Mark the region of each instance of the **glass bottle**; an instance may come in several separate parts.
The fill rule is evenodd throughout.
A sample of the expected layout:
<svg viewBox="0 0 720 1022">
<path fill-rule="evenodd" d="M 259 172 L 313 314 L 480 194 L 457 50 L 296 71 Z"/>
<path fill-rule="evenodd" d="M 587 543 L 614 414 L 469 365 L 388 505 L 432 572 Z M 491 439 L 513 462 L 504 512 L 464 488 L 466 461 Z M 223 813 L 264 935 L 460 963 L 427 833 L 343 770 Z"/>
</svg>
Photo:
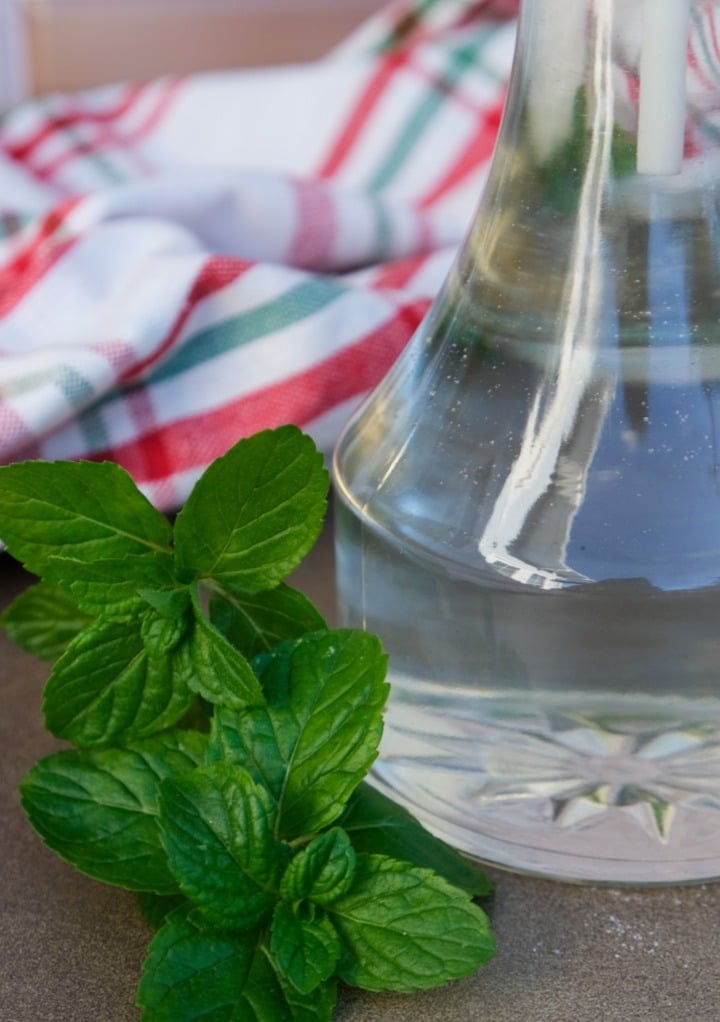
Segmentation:
<svg viewBox="0 0 720 1022">
<path fill-rule="evenodd" d="M 334 456 L 339 597 L 343 622 L 379 633 L 389 654 L 391 693 L 374 783 L 438 833 L 480 860 L 534 874 L 584 881 L 645 884 L 698 881 L 720 876 L 720 2 L 714 0 L 522 0 L 513 72 L 490 175 L 465 243 L 429 314 L 397 363 L 343 432 Z"/>
</svg>

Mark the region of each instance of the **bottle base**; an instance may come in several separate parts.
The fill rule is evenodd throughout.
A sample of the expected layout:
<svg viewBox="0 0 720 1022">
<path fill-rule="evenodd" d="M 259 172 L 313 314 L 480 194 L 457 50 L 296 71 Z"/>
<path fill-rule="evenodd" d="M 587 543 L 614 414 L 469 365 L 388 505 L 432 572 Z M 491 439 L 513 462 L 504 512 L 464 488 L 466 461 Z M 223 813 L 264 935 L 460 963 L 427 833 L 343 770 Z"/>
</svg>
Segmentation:
<svg viewBox="0 0 720 1022">
<path fill-rule="evenodd" d="M 405 808 L 432 833 L 480 864 L 512 873 L 568 883 L 618 887 L 644 887 L 699 884 L 720 880 L 720 866 L 717 857 L 693 860 L 638 861 L 634 859 L 587 857 L 534 847 L 499 838 L 480 829 L 433 814 L 387 782 L 382 773 L 377 771 L 368 779 L 379 791 Z M 482 828 L 482 821 L 478 821 L 478 828 Z"/>
<path fill-rule="evenodd" d="M 371 776 L 372 783 L 390 798 L 402 804 L 431 831 L 480 862 L 516 872 L 571 882 L 639 886 L 700 883 L 720 878 L 720 736 L 714 699 L 694 724 L 678 721 L 677 710 L 688 712 L 688 707 L 655 699 L 644 705 L 622 706 L 622 697 L 615 697 L 615 711 L 626 710 L 621 716 L 608 715 L 605 701 L 585 698 L 583 714 L 564 712 L 545 694 L 539 711 L 531 700 L 491 700 L 481 720 L 459 701 L 454 715 L 427 704 L 421 708 L 391 701 L 381 753 Z"/>
</svg>

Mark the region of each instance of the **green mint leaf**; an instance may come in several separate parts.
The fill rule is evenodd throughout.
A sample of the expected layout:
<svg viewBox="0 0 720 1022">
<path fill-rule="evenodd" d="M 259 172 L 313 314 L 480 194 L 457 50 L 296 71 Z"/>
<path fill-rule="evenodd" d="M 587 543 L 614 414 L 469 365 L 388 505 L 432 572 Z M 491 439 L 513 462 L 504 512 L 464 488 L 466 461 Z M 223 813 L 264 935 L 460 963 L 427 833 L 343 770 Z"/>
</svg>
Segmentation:
<svg viewBox="0 0 720 1022">
<path fill-rule="evenodd" d="M 289 839 L 323 829 L 338 818 L 355 786 L 362 780 L 375 758 L 382 731 L 382 712 L 389 688 L 385 682 L 386 657 L 377 638 L 364 632 L 340 629 L 310 634 L 299 640 L 279 646 L 270 654 L 254 662 L 269 705 L 269 713 L 285 772 L 281 789 L 272 791 L 278 801 L 278 834 Z M 242 738 L 246 747 L 254 745 L 254 734 Z"/>
<path fill-rule="evenodd" d="M 309 634 L 296 641 L 279 645 L 272 653 L 253 661 L 269 704 L 237 713 L 218 708 L 212 725 L 209 760 L 239 764 L 272 794 L 278 806 L 278 834 L 288 840 L 325 828 L 339 816 L 357 783 L 364 777 L 376 755 L 382 728 L 382 711 L 388 690 L 384 680 L 386 660 L 378 639 L 360 631 L 334 630 Z"/>
<path fill-rule="evenodd" d="M 181 907 L 171 914 L 151 943 L 138 990 L 138 1003 L 143 1009 L 142 1022 L 330 1022 L 336 1000 L 336 983 L 325 983 L 310 995 L 303 995 L 276 975 L 258 934 L 237 935 L 202 928 L 195 914 Z"/>
<path fill-rule="evenodd" d="M 70 642 L 93 619 L 80 609 L 64 590 L 54 584 L 42 581 L 24 590 L 0 616 L 0 624 L 6 631 L 11 641 L 21 648 L 42 660 L 53 661 L 59 657 Z"/>
<path fill-rule="evenodd" d="M 282 641 L 299 637 L 307 632 L 326 628 L 325 621 L 309 600 L 300 592 L 284 584 L 279 584 L 276 588 L 254 594 L 239 595 L 213 593 L 210 598 L 209 613 L 211 621 L 226 638 L 249 659 L 268 651 Z"/>
<path fill-rule="evenodd" d="M 144 648 L 150 658 L 161 658 L 167 656 L 179 647 L 183 640 L 187 638 L 192 628 L 192 616 L 189 612 L 176 617 L 169 617 L 157 611 L 154 606 L 150 606 L 141 614 L 140 621 L 141 626 L 140 632 Z"/>
<path fill-rule="evenodd" d="M 144 1010 L 142 1018 L 146 1022 L 239 1022 L 240 1017 L 236 1012 L 243 987 L 247 980 L 256 951 L 253 943 L 233 935 L 201 930 L 192 920 L 187 907 L 180 907 L 170 914 L 151 942 L 137 993 L 137 1002 Z"/>
<path fill-rule="evenodd" d="M 237 1015 L 233 1017 L 233 1022 L 307 1022 L 329 1022 L 336 1002 L 337 982 L 331 979 L 308 994 L 301 993 L 280 974 L 273 962 L 268 948 L 263 943 L 258 949 L 251 971 L 246 981 L 238 1007 Z"/>
<path fill-rule="evenodd" d="M 269 796 L 242 769 L 224 764 L 213 764 L 164 782 L 161 789 L 161 831 L 169 865 L 185 895 L 198 906 L 211 924 L 246 931 L 254 929 L 269 918 L 276 900 L 276 891 L 284 860 L 284 851 L 274 838 L 274 806 Z"/>
<path fill-rule="evenodd" d="M 277 1007 L 270 1002 L 263 1015 L 258 1014 L 250 1022 L 273 1022 L 282 1015 L 277 1013 L 286 1005 L 292 1022 L 330 1022 L 337 1001 L 337 981 L 334 977 L 323 983 L 309 994 L 303 994 L 277 973 L 265 950 L 265 955 L 260 961 L 260 967 L 256 968 L 253 978 L 259 984 L 264 984 L 271 991 Z M 241 1016 L 244 1022 L 246 1016 Z"/>
<path fill-rule="evenodd" d="M 24 563 L 30 571 L 64 585 L 74 580 L 81 564 L 88 576 L 73 595 L 79 604 L 78 592 L 87 595 L 90 606 L 82 605 L 92 613 L 102 601 L 101 583 L 106 585 L 106 604 L 116 584 L 123 590 L 129 577 L 165 577 L 171 565 L 169 543 L 171 533 L 169 523 L 140 492 L 127 472 L 114 463 L 28 461 L 0 467 L 0 535 L 13 556 Z"/>
<path fill-rule="evenodd" d="M 137 594 L 161 616 L 169 620 L 183 619 L 191 606 L 192 596 L 190 589 L 184 585 L 171 588 L 158 590 L 148 589 L 140 589 Z"/>
<path fill-rule="evenodd" d="M 283 876 L 280 889 L 281 896 L 288 902 L 292 903 L 307 900 L 321 906 L 329 905 L 347 892 L 352 884 L 356 867 L 356 856 L 355 851 L 346 832 L 336 827 L 313 840 L 292 859 Z"/>
<path fill-rule="evenodd" d="M 419 869 L 383 856 L 359 855 L 356 875 L 351 890 L 328 909 L 328 914 L 343 943 L 344 951 L 338 970 L 339 977 L 350 984 L 373 991 L 411 992 L 438 986 L 470 974 L 493 955 L 495 946 L 486 915 L 467 895 L 430 871 Z"/>
<path fill-rule="evenodd" d="M 140 556 L 117 559 L 107 558 L 90 563 L 77 559 L 62 557 L 51 557 L 44 574 L 46 579 L 63 587 L 81 608 L 91 614 L 120 617 L 133 613 L 141 602 L 140 591 L 148 587 L 170 586 L 173 581 L 173 563 L 170 553 L 148 552 Z"/>
<path fill-rule="evenodd" d="M 187 899 L 181 894 L 174 894 L 164 895 L 149 891 L 138 891 L 136 895 L 136 901 L 139 910 L 144 920 L 153 931 L 159 930 L 169 915 L 179 907 L 188 905 Z"/>
<path fill-rule="evenodd" d="M 252 707 L 238 713 L 218 705 L 215 711 L 211 724 L 208 752 L 208 763 L 223 762 L 242 767 L 277 800 L 282 790 L 287 767 L 279 747 L 273 720 L 266 706 Z"/>
<path fill-rule="evenodd" d="M 192 630 L 182 650 L 188 684 L 200 695 L 211 703 L 237 709 L 241 709 L 249 705 L 257 705 L 264 702 L 262 691 L 257 678 L 247 659 L 205 618 L 199 606 L 195 603 Z"/>
<path fill-rule="evenodd" d="M 328 475 L 313 441 L 294 426 L 285 426 L 275 430 L 267 430 L 241 441 L 210 465 L 193 489 L 175 524 L 176 561 L 180 579 L 212 579 L 223 589 L 233 592 L 254 592 L 275 587 L 296 567 L 315 542 L 321 530 L 328 486 Z"/>
<path fill-rule="evenodd" d="M 366 783 L 361 783 L 353 793 L 339 823 L 350 835 L 354 848 L 359 852 L 383 854 L 438 873 L 455 886 L 463 889 L 475 897 L 488 897 L 494 891 L 494 884 L 480 868 L 456 850 L 429 832 L 406 810 Z"/>
<path fill-rule="evenodd" d="M 294 907 L 282 902 L 277 905 L 273 916 L 270 941 L 270 949 L 277 969 L 281 976 L 301 994 L 310 994 L 333 975 L 342 951 L 339 938 L 331 922 L 322 910 L 301 916 Z"/>
<path fill-rule="evenodd" d="M 182 775 L 203 761 L 206 743 L 205 737 L 193 732 L 169 731 L 126 747 L 93 751 L 63 750 L 40 760 L 27 774 L 20 787 L 22 804 L 30 822 L 47 846 L 79 870 L 96 879 L 133 890 L 150 890 L 160 893 L 177 892 L 178 885 L 168 868 L 166 857 L 161 845 L 158 823 L 158 785 L 164 778 Z"/>
<path fill-rule="evenodd" d="M 120 621 L 99 619 L 85 628 L 70 644 L 55 665 L 45 688 L 44 709 L 47 728 L 58 737 L 66 739 L 81 747 L 101 747 L 140 738 L 174 725 L 188 711 L 194 700 L 194 695 L 187 687 L 172 657 L 151 658 L 145 648 L 141 632 L 142 620 Z"/>
</svg>

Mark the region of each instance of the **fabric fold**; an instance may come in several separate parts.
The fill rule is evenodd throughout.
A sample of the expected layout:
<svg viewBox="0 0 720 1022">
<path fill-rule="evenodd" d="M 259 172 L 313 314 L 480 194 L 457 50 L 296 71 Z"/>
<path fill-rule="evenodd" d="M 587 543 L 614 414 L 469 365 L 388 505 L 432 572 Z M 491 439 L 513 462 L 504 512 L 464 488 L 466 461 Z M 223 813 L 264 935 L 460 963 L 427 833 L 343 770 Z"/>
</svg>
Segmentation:
<svg viewBox="0 0 720 1022">
<path fill-rule="evenodd" d="M 311 64 L 235 71 L 112 85 L 79 94 L 41 97 L 7 112 L 0 124 L 0 462 L 30 457 L 110 459 L 122 464 L 163 511 L 179 508 L 205 465 L 244 435 L 292 420 L 329 452 L 344 419 L 390 367 L 432 302 L 469 225 L 484 182 L 502 110 L 514 44 L 515 4 L 458 0 L 394 2 L 326 57 Z"/>
</svg>

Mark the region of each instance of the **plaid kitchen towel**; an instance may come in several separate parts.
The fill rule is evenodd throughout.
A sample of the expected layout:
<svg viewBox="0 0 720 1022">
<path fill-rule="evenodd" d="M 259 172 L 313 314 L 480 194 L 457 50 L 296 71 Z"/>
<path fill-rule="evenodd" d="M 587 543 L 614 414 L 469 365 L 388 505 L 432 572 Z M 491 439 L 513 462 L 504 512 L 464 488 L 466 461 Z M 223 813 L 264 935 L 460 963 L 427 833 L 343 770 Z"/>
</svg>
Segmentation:
<svg viewBox="0 0 720 1022">
<path fill-rule="evenodd" d="M 394 362 L 429 306 L 468 227 L 485 177 L 501 113 L 514 44 L 516 3 L 512 0 L 397 0 L 325 58 L 312 64 L 208 74 L 110 86 L 75 95 L 53 95 L 22 104 L 0 119 L 0 463 L 32 457 L 110 459 L 124 466 L 154 503 L 163 510 L 179 508 L 201 470 L 239 438 L 262 428 L 294 421 L 329 450 L 344 419 Z"/>
</svg>

